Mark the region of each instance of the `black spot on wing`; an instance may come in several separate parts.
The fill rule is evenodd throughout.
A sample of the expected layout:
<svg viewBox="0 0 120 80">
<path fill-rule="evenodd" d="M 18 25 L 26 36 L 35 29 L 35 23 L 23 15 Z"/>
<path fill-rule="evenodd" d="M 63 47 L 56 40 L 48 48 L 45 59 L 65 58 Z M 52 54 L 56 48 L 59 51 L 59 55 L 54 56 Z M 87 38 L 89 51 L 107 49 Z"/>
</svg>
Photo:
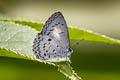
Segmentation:
<svg viewBox="0 0 120 80">
<path fill-rule="evenodd" d="M 53 27 L 55 26 L 50 26 Z"/>
<path fill-rule="evenodd" d="M 45 48 L 45 46 L 42 47 Z"/>
<path fill-rule="evenodd" d="M 49 41 L 53 40 L 49 38 L 48 41 Z"/>
<path fill-rule="evenodd" d="M 49 35 L 51 33 L 49 32 L 46 34 Z"/>
<path fill-rule="evenodd" d="M 50 58 L 50 54 L 48 57 Z"/>
<path fill-rule="evenodd" d="M 55 30 L 53 29 L 49 30 L 51 31 Z"/>
<path fill-rule="evenodd" d="M 48 52 L 48 50 L 45 51 Z"/>
<path fill-rule="evenodd" d="M 44 56 L 46 56 L 46 53 L 44 53 Z"/>
<path fill-rule="evenodd" d="M 46 45 L 46 43 L 43 44 Z"/>
<path fill-rule="evenodd" d="M 63 34 L 65 32 L 61 32 L 58 34 Z"/>
<path fill-rule="evenodd" d="M 39 34 L 38 32 L 38 35 L 42 35 L 41 31 Z"/>
<path fill-rule="evenodd" d="M 55 12 L 55 13 L 50 16 L 52 17 L 49 17 L 47 21 L 46 21 L 44 26 L 43 27 L 42 31 L 40 32 L 46 34 L 46 31 L 48 31 L 48 27 L 50 27 L 50 25 L 55 19 L 59 17 L 59 18 L 63 17 L 62 13 L 60 12 Z M 59 24 L 54 24 L 57 25 Z M 52 25 L 52 27 L 53 27 L 53 26 Z"/>
<path fill-rule="evenodd" d="M 55 25 L 57 26 L 59 24 L 56 23 Z"/>
<path fill-rule="evenodd" d="M 55 50 L 56 49 L 53 49 L 53 53 Z"/>
<path fill-rule="evenodd" d="M 40 56 L 38 55 L 35 56 L 37 57 L 35 58 L 40 59 Z"/>
</svg>

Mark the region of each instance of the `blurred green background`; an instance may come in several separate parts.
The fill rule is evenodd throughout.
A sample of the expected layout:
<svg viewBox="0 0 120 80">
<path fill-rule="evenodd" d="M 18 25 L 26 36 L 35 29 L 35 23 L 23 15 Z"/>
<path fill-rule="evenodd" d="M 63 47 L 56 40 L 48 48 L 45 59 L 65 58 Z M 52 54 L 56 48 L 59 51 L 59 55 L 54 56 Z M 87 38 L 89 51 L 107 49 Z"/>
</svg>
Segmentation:
<svg viewBox="0 0 120 80">
<path fill-rule="evenodd" d="M 66 20 L 68 25 L 75 26 L 86 29 L 115 38 L 120 39 L 120 1 L 118 0 L 0 0 L 0 19 L 2 19 L 6 17 L 4 16 L 9 16 L 9 18 L 17 19 L 30 20 L 41 22 L 45 22 L 51 14 L 55 12 L 56 11 L 61 11 L 63 14 Z M 120 45 L 116 45 L 100 43 L 90 42 L 80 41 L 79 45 L 75 45 L 73 44 L 70 46 L 74 49 L 74 53 L 73 53 L 71 58 L 72 62 L 72 66 L 79 75 L 85 80 L 120 80 Z M 56 68 L 52 66 L 37 62 L 20 59 L 3 57 L 0 57 L 0 80 L 52 80 L 69 80 L 65 76 L 58 72 Z"/>
</svg>

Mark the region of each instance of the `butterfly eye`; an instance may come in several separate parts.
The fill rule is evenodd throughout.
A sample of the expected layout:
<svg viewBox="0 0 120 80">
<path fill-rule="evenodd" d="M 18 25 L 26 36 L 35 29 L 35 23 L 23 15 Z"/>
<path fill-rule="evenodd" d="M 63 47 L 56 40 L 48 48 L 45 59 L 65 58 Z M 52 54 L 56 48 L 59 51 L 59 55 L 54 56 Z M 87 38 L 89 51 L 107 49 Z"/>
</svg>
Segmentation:
<svg viewBox="0 0 120 80">
<path fill-rule="evenodd" d="M 69 48 L 69 52 L 72 52 L 72 50 L 73 49 Z"/>
</svg>

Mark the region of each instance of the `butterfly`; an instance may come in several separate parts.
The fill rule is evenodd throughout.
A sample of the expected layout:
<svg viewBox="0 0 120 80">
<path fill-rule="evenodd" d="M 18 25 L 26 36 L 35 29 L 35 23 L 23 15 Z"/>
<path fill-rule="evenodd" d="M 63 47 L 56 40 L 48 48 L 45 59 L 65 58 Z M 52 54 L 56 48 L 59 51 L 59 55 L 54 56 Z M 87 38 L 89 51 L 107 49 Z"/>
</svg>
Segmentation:
<svg viewBox="0 0 120 80">
<path fill-rule="evenodd" d="M 55 13 L 51 15 L 51 16 L 45 23 L 45 24 L 42 29 L 40 33 L 39 32 L 34 40 L 33 45 L 33 49 L 34 55 L 35 55 L 37 59 L 49 61 L 58 62 L 63 61 L 67 61 L 67 58 L 68 60 L 70 56 L 73 51 L 72 50 L 69 46 L 70 41 L 69 38 L 68 30 L 66 22 L 61 12 L 55 12 Z"/>
</svg>

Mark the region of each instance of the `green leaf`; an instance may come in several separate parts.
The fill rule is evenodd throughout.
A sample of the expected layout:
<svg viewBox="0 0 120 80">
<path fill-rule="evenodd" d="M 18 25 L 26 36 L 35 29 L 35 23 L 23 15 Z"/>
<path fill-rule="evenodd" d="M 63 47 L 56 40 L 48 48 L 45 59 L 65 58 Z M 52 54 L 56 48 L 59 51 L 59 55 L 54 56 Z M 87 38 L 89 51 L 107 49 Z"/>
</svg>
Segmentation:
<svg viewBox="0 0 120 80">
<path fill-rule="evenodd" d="M 72 68 L 69 63 L 63 62 L 57 64 L 59 64 L 58 70 L 59 69 L 60 72 L 64 74 L 64 75 L 68 77 L 72 80 L 82 80 L 82 78 L 78 76 Z"/>
<path fill-rule="evenodd" d="M 4 56 L 11 57 L 21 58 L 33 60 L 35 60 L 39 61 L 34 57 L 32 49 L 33 41 L 35 37 L 38 32 L 39 31 L 40 31 L 43 25 L 42 23 L 33 22 L 27 21 L 11 20 L 1 20 L 0 25 L 0 56 Z M 116 39 L 110 38 L 96 33 L 86 30 L 85 30 L 78 28 L 73 27 L 69 27 L 70 39 L 71 40 L 72 40 L 71 46 L 74 42 L 74 40 L 80 41 L 81 40 L 96 42 L 101 42 L 113 44 L 120 44 L 120 41 Z M 60 63 L 56 64 L 50 63 L 48 64 L 52 64 L 58 67 L 59 71 L 63 73 L 65 75 L 71 79 L 77 80 L 81 80 L 81 78 L 79 77 L 68 63 L 64 62 L 65 63 Z M 5 50 L 8 50 L 8 52 L 3 51 Z M 43 62 L 42 60 L 41 62 Z"/>
<path fill-rule="evenodd" d="M 3 48 L 0 48 L 0 56 L 10 57 L 19 58 L 30 60 L 31 60 L 31 58 L 27 56 L 22 56 L 21 54 L 12 52 L 12 51 L 4 49 L 5 48 L 1 49 Z"/>
<path fill-rule="evenodd" d="M 3 48 L 8 49 L 16 53 L 19 53 L 24 56 L 24 55 L 35 58 L 32 56 L 34 56 L 32 51 L 32 47 L 33 41 L 35 37 L 35 36 L 37 33 L 37 31 L 28 27 L 23 26 L 14 24 L 15 23 L 5 22 L 0 22 L 0 47 Z"/>
<path fill-rule="evenodd" d="M 62 69 L 67 71 L 71 71 L 70 70 L 74 72 L 70 66 L 70 65 L 68 65 L 69 67 L 66 68 L 66 67 L 59 68 L 59 67 L 63 65 L 63 64 L 55 64 L 51 62 L 47 62 L 40 60 L 36 59 L 32 50 L 33 42 L 34 38 L 35 38 L 37 33 L 38 33 L 37 31 L 29 27 L 20 25 L 19 24 L 15 24 L 10 22 L 0 22 L 0 56 L 5 56 L 10 57 L 21 58 L 25 59 L 34 60 L 47 63 L 52 65 L 57 66 L 63 73 Z M 72 76 L 70 76 L 75 74 L 71 73 L 69 73 L 72 75 L 67 74 L 64 74 L 71 79 L 73 79 L 76 77 Z M 67 64 L 65 63 L 64 63 L 65 66 Z"/>
<path fill-rule="evenodd" d="M 86 30 L 75 27 L 68 27 L 69 31 L 70 40 L 77 40 L 77 41 L 81 40 L 93 42 L 100 42 L 112 44 L 120 44 L 120 40 L 119 40 L 112 38 L 109 37 L 104 35 L 99 34 L 89 30 Z M 42 28 L 44 24 L 36 22 L 28 21 L 13 20 L 3 20 L 1 21 L 9 22 L 13 22 L 17 24 L 25 25 L 33 28 L 37 30 L 38 31 L 40 31 Z"/>
</svg>

